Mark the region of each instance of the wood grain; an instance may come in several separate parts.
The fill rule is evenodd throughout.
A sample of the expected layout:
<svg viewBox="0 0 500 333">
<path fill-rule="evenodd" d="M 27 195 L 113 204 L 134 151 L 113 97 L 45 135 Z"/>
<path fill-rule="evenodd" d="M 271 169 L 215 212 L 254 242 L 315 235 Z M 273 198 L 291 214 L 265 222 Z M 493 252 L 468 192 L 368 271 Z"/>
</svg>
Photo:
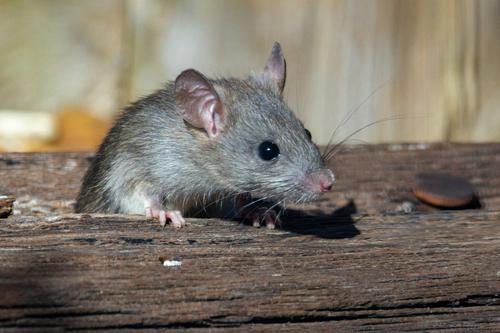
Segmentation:
<svg viewBox="0 0 500 333">
<path fill-rule="evenodd" d="M 455 327 L 466 329 L 500 329 L 500 269 L 498 258 L 500 251 L 500 212 L 467 213 L 451 212 L 418 216 L 385 216 L 354 218 L 354 222 L 335 219 L 321 224 L 320 232 L 315 224 L 295 231 L 269 231 L 216 220 L 190 220 L 187 228 L 163 231 L 156 223 L 138 218 L 65 216 L 55 221 L 31 220 L 18 216 L 1 225 L 0 277 L 1 295 L 0 327 L 67 327 L 72 329 L 153 328 L 213 328 L 252 331 L 278 331 L 320 328 L 324 331 L 346 329 L 406 330 L 441 329 Z M 181 268 L 162 267 L 160 257 L 181 260 Z M 322 233 L 338 237 L 322 238 Z"/>
<path fill-rule="evenodd" d="M 189 218 L 187 228 L 162 230 L 157 223 L 138 216 L 68 214 L 90 155 L 76 153 L 54 154 L 0 154 L 1 194 L 8 190 L 22 201 L 15 204 L 15 215 L 0 221 L 0 328 L 1 332 L 114 331 L 259 332 L 402 332 L 493 332 L 500 331 L 500 207 L 499 193 L 500 145 L 402 145 L 354 147 L 337 155 L 334 164 L 338 181 L 336 192 L 323 201 L 300 212 L 292 211 L 286 216 L 284 230 L 257 229 L 229 221 Z M 482 208 L 459 211 L 439 211 L 412 201 L 408 185 L 415 173 L 431 169 L 448 169 L 470 179 L 477 189 Z M 398 213 L 397 208 L 404 201 L 413 203 L 416 212 L 408 214 Z M 159 258 L 182 261 L 181 267 L 164 267 Z"/>
<path fill-rule="evenodd" d="M 449 172 L 469 179 L 475 187 L 484 210 L 500 210 L 500 144 L 390 144 L 388 145 L 344 145 L 330 162 L 337 179 L 333 192 L 311 208 L 315 209 L 330 210 L 353 199 L 359 212 L 373 214 L 395 212 L 404 201 L 411 201 L 419 211 L 428 211 L 427 207 L 420 205 L 411 192 L 411 186 L 417 173 L 433 171 Z M 32 154 L 10 153 L 0 155 L 0 173 L 4 175 L 0 185 L 0 193 L 17 197 L 17 211 L 27 214 L 48 213 L 68 213 L 72 211 L 71 205 L 78 192 L 81 179 L 92 157 L 92 153 L 65 153 L 51 154 L 37 153 Z"/>
</svg>

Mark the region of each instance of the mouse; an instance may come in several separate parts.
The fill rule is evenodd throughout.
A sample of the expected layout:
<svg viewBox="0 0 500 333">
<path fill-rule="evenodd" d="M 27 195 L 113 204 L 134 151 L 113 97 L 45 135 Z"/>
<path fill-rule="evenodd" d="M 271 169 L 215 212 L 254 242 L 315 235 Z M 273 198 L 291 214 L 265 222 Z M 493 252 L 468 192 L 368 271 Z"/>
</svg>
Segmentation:
<svg viewBox="0 0 500 333">
<path fill-rule="evenodd" d="M 221 198 L 235 198 L 238 215 L 255 226 L 265 225 L 271 229 L 279 225 L 279 217 L 271 207 L 283 203 L 301 204 L 317 200 L 323 193 L 331 191 L 335 179 L 332 170 L 327 167 L 318 147 L 312 140 L 311 133 L 294 114 L 284 100 L 283 93 L 286 77 L 286 63 L 280 44 L 275 41 L 263 70 L 252 73 L 243 78 L 226 77 L 210 78 L 195 69 L 184 70 L 172 81 L 166 83 L 163 88 L 126 107 L 116 120 L 98 149 L 84 177 L 75 207 L 76 213 L 105 213 L 140 214 L 159 221 L 161 225 L 185 226 L 185 217 Z M 273 204 L 269 207 L 251 205 L 258 201 Z"/>
</svg>

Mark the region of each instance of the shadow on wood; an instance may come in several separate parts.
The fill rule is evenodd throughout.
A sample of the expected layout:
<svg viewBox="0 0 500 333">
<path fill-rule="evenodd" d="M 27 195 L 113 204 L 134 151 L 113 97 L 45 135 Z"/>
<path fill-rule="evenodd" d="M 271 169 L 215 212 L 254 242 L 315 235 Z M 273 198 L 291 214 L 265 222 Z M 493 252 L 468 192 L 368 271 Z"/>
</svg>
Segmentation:
<svg viewBox="0 0 500 333">
<path fill-rule="evenodd" d="M 315 214 L 310 214 L 297 210 L 287 210 L 283 216 L 282 230 L 290 231 L 296 234 L 307 235 L 311 235 L 327 239 L 334 239 L 351 238 L 360 234 L 360 232 L 355 226 L 352 217 L 357 211 L 356 206 L 353 200 L 351 200 L 344 206 L 337 209 L 330 214 L 321 213 Z"/>
</svg>

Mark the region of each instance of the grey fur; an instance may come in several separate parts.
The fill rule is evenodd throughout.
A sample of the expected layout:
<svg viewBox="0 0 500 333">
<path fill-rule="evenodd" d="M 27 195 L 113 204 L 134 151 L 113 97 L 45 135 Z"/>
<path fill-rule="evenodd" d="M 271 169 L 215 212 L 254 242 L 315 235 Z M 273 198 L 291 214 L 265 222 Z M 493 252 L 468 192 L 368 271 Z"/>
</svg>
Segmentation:
<svg viewBox="0 0 500 333">
<path fill-rule="evenodd" d="M 265 73 L 242 79 L 231 78 L 208 79 L 219 95 L 227 112 L 226 126 L 220 136 L 210 139 L 202 129 L 193 128 L 185 122 L 175 104 L 174 82 L 167 83 L 166 87 L 129 106 L 121 115 L 102 143 L 85 176 L 76 206 L 76 212 L 144 213 L 143 200 L 145 196 L 158 198 L 167 209 L 175 209 L 186 213 L 211 201 L 213 197 L 244 193 L 266 197 L 276 202 L 284 200 L 296 202 L 305 202 L 316 198 L 318 193 L 306 188 L 304 181 L 312 173 L 326 170 L 318 148 L 310 141 L 301 122 L 292 114 L 274 83 Z M 258 157 L 258 145 L 265 140 L 273 141 L 279 146 L 281 154 L 275 161 L 264 161 Z"/>
</svg>

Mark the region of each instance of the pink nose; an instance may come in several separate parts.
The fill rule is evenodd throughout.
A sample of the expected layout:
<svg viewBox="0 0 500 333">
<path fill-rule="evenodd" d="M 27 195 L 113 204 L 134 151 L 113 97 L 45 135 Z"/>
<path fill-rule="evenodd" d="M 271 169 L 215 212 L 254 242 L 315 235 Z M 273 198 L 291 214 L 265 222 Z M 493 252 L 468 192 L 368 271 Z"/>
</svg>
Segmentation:
<svg viewBox="0 0 500 333">
<path fill-rule="evenodd" d="M 332 182 L 330 181 L 320 181 L 320 191 L 323 192 L 327 192 L 331 191 L 332 187 Z"/>
<path fill-rule="evenodd" d="M 314 172 L 308 177 L 308 181 L 310 185 L 312 190 L 322 193 L 331 191 L 333 186 L 334 178 L 333 173 L 328 169 L 321 169 L 321 170 Z"/>
</svg>

